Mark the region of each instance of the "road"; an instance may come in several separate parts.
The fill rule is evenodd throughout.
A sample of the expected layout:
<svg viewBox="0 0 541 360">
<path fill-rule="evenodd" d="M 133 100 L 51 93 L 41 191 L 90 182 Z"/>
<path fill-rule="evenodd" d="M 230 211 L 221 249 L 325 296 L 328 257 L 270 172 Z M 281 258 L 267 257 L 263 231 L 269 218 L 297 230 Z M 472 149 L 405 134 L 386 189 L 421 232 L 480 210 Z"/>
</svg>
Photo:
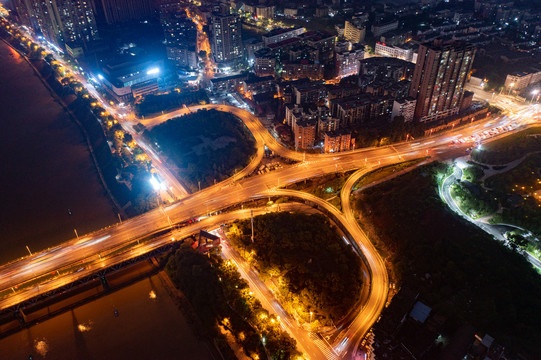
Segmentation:
<svg viewBox="0 0 541 360">
<path fill-rule="evenodd" d="M 369 167 L 374 168 L 428 155 L 441 157 L 455 157 L 471 144 L 466 143 L 449 146 L 453 140 L 485 129 L 489 126 L 495 126 L 503 122 L 515 120 L 502 118 L 473 124 L 467 128 L 457 129 L 415 142 L 404 142 L 393 146 L 326 155 L 306 155 L 306 161 L 261 175 L 223 182 L 187 196 L 178 202 L 162 209 L 156 209 L 122 223 L 67 242 L 49 251 L 44 251 L 0 267 L 0 289 L 9 289 L 43 274 L 49 274 L 68 265 L 76 263 L 114 247 L 144 236 L 158 229 L 169 226 L 168 217 L 176 223 L 207 214 L 247 200 L 273 195 L 292 195 L 284 190 L 278 190 L 279 187 L 308 178 L 332 173 Z M 352 235 L 369 261 L 369 267 L 372 276 L 370 298 L 359 314 L 358 318 L 345 330 L 341 337 L 344 346 L 336 351 L 343 356 L 354 352 L 358 341 L 377 319 L 386 301 L 388 280 L 383 261 L 366 236 L 358 226 L 348 210 L 346 217 L 335 208 L 330 210 Z M 297 195 L 314 202 L 321 201 L 321 206 L 330 206 L 319 198 L 313 199 L 308 194 L 298 193 Z M 21 294 L 15 291 L 12 297 L 18 301 L 36 294 Z M 8 303 L 4 299 L 1 306 L 5 308 Z"/>
<path fill-rule="evenodd" d="M 500 241 L 509 246 L 507 240 L 504 235 L 511 226 L 506 224 L 490 224 L 473 219 L 461 210 L 451 195 L 451 186 L 461 179 L 463 174 L 462 167 L 459 165 L 455 165 L 453 173 L 446 177 L 442 183 L 440 190 L 440 197 L 444 200 L 451 210 L 458 214 L 484 231 L 489 234 L 495 239 Z M 528 252 L 523 251 L 523 254 L 531 264 L 541 270 L 541 261 Z"/>
<path fill-rule="evenodd" d="M 383 260 L 356 221 L 347 200 L 343 201 L 345 207 L 343 213 L 325 201 L 305 193 L 278 189 L 285 185 L 321 175 L 359 169 L 372 169 L 420 157 L 454 158 L 480 139 L 485 139 L 487 130 L 512 124 L 516 128 L 534 122 L 539 109 L 531 107 L 515 108 L 513 117 L 502 116 L 496 119 L 488 119 L 456 128 L 415 142 L 411 141 L 378 148 L 360 149 L 349 152 L 332 154 L 303 154 L 283 147 L 250 112 L 230 106 L 222 105 L 209 105 L 181 110 L 141 121 L 145 125 L 151 127 L 172 117 L 202 108 L 209 109 L 213 108 L 231 113 L 239 117 L 253 134 L 258 146 L 258 152 L 249 166 L 229 179 L 194 194 L 187 194 L 179 201 L 163 208 L 159 208 L 111 227 L 69 241 L 52 249 L 40 252 L 0 267 L 0 291 L 12 289 L 13 293 L 0 301 L 0 309 L 69 282 L 96 269 L 89 265 L 79 272 L 59 277 L 27 290 L 16 291 L 17 286 L 45 274 L 50 274 L 92 258 L 94 266 L 106 266 L 108 260 L 101 261 L 101 254 L 169 226 L 170 222 L 179 223 L 237 204 L 253 199 L 270 196 L 294 196 L 316 204 L 330 213 L 353 238 L 360 249 L 370 271 L 371 283 L 369 298 L 352 322 L 338 334 L 333 345 L 334 351 L 341 357 L 352 357 L 356 352 L 361 339 L 377 319 L 386 303 L 389 281 Z M 263 175 L 247 177 L 258 165 L 265 145 L 278 155 L 298 161 L 298 163 Z M 248 214 L 242 211 L 210 217 L 194 225 L 182 229 L 175 236 L 185 236 L 190 229 L 211 227 Z M 153 156 L 157 167 L 172 185 L 179 181 L 160 163 L 159 156 L 143 145 Z M 134 256 L 145 252 L 162 241 L 172 241 L 168 238 L 160 238 L 136 249 L 126 256 Z M 345 188 L 341 197 L 348 200 L 354 182 L 352 178 Z M 109 112 L 118 116 L 122 114 L 104 104 Z M 122 124 L 127 129 L 133 130 L 127 118 Z"/>
<path fill-rule="evenodd" d="M 310 360 L 337 359 L 331 347 L 320 338 L 301 327 L 295 319 L 286 312 L 275 298 L 274 295 L 260 278 L 258 273 L 246 263 L 246 261 L 232 248 L 231 248 L 226 240 L 222 245 L 222 257 L 235 263 L 241 275 L 249 284 L 251 290 L 256 298 L 261 302 L 263 307 L 271 313 L 277 316 L 283 328 L 297 341 L 297 345 L 302 352 L 308 355 Z M 298 203 L 287 203 L 273 206 L 268 211 L 299 211 L 313 213 L 318 212 L 311 207 Z"/>
</svg>

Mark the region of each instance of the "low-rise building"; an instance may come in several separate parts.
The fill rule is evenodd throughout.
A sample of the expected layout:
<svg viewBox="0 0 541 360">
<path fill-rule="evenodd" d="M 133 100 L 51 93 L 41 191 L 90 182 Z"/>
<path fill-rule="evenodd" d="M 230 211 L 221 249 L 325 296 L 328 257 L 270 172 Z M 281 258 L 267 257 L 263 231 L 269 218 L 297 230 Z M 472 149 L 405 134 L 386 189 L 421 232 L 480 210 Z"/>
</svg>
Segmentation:
<svg viewBox="0 0 541 360">
<path fill-rule="evenodd" d="M 414 113 L 416 104 L 416 100 L 414 98 L 406 97 L 407 98 L 398 99 L 394 100 L 392 111 L 392 119 L 398 116 L 402 116 L 404 118 L 404 122 L 409 122 L 413 120 Z"/>
<path fill-rule="evenodd" d="M 381 43 L 385 43 L 390 46 L 400 46 L 410 41 L 413 36 L 411 31 L 397 30 L 392 30 L 394 31 L 389 31 L 381 35 L 379 39 Z"/>
<path fill-rule="evenodd" d="M 324 134 L 324 153 L 330 153 L 347 151 L 351 150 L 355 148 L 355 138 L 352 138 L 352 133 L 350 129 L 340 129 L 342 130 L 329 131 Z"/>
<path fill-rule="evenodd" d="M 530 85 L 537 83 L 541 81 L 541 71 L 534 71 L 538 69 L 533 70 L 528 72 L 517 72 L 507 75 L 504 87 L 509 91 L 520 92 L 524 90 Z"/>
<path fill-rule="evenodd" d="M 266 76 L 262 77 L 256 76 L 251 76 L 241 82 L 241 87 L 244 94 L 250 94 L 254 95 L 260 93 L 275 91 L 276 86 L 275 85 L 274 76 Z"/>
<path fill-rule="evenodd" d="M 361 19 L 353 18 L 353 19 L 345 21 L 344 35 L 345 39 L 349 41 L 354 44 L 357 44 L 364 41 L 366 33 L 366 28 L 363 21 Z"/>
<path fill-rule="evenodd" d="M 392 97 L 386 96 L 375 96 L 365 93 L 349 97 L 330 100 L 331 115 L 341 120 L 341 126 L 350 126 L 354 124 L 362 123 L 384 118 L 389 119 L 392 113 L 393 100 Z"/>
<path fill-rule="evenodd" d="M 312 103 L 316 104 L 325 100 L 327 96 L 327 91 L 323 82 L 321 81 L 312 81 L 310 82 L 306 82 L 294 85 L 292 89 L 293 91 L 293 97 L 295 104 L 299 104 Z"/>
<path fill-rule="evenodd" d="M 284 16 L 290 18 L 296 18 L 298 14 L 298 9 L 296 8 L 291 8 L 287 7 L 285 8 L 284 9 Z"/>
<path fill-rule="evenodd" d="M 161 82 L 163 79 L 165 71 L 163 61 L 156 61 L 134 56 L 127 55 L 117 57 L 102 66 L 102 73 L 97 76 L 102 82 L 105 88 L 113 98 L 120 102 L 128 101 L 134 96 L 134 92 L 138 96 L 149 94 L 158 90 Z"/>
<path fill-rule="evenodd" d="M 267 19 L 272 19 L 274 18 L 275 8 L 274 6 L 258 5 L 255 10 L 255 14 L 258 19 L 266 18 Z"/>
<path fill-rule="evenodd" d="M 263 42 L 266 47 L 270 44 L 278 43 L 285 40 L 292 38 L 297 37 L 305 32 L 305 27 L 297 27 L 289 29 L 280 28 L 274 29 L 266 34 L 262 36 Z"/>
<path fill-rule="evenodd" d="M 317 120 L 313 119 L 302 119 L 297 122 L 294 132 L 295 140 L 295 149 L 308 149 L 313 147 L 315 143 L 316 138 L 317 124 Z"/>
<path fill-rule="evenodd" d="M 395 58 L 411 62 L 416 64 L 417 58 L 417 54 L 415 51 L 416 46 L 414 44 L 398 46 L 394 45 L 389 45 L 385 43 L 377 42 L 375 48 L 375 54 L 378 55 Z"/>
<path fill-rule="evenodd" d="M 335 52 L 335 56 L 336 70 L 337 74 L 336 77 L 341 78 L 354 75 L 358 75 L 359 71 L 360 61 L 364 59 L 364 51 L 360 49 L 345 51 L 339 52 Z"/>
<path fill-rule="evenodd" d="M 242 82 L 247 79 L 248 75 L 247 73 L 238 74 L 224 77 L 215 78 L 211 79 L 211 91 L 215 93 L 231 93 L 237 91 L 240 87 Z"/>
<path fill-rule="evenodd" d="M 324 77 L 324 65 L 320 63 L 312 63 L 308 60 L 301 60 L 301 61 L 292 63 L 290 62 L 283 62 L 282 67 L 282 71 L 281 76 L 286 80 L 293 80 L 307 78 L 311 80 L 322 80 Z"/>
<path fill-rule="evenodd" d="M 276 58 L 272 51 L 268 48 L 263 48 L 255 53 L 254 72 L 259 76 L 264 76 L 275 75 L 276 69 L 276 62 L 277 64 Z"/>
<path fill-rule="evenodd" d="M 396 30 L 398 27 L 398 21 L 396 20 L 388 20 L 386 21 L 381 21 L 376 23 L 372 25 L 371 29 L 374 36 L 377 37 L 387 32 L 392 30 Z"/>
</svg>

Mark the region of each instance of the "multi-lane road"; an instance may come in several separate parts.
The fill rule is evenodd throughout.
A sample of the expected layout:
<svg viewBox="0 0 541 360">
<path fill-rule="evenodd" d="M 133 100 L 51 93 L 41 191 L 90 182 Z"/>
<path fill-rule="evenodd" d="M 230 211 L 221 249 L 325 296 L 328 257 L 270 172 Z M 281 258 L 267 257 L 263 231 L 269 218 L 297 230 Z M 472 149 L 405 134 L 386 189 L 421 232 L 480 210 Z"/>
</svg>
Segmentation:
<svg viewBox="0 0 541 360">
<path fill-rule="evenodd" d="M 377 319 L 387 300 L 388 280 L 384 262 L 362 230 L 357 224 L 348 205 L 349 192 L 354 181 L 347 182 L 343 195 L 344 214 L 318 198 L 299 192 L 293 193 L 278 189 L 285 185 L 305 179 L 326 174 L 364 168 L 374 168 L 428 155 L 433 157 L 446 158 L 464 154 L 464 149 L 471 144 L 457 142 L 453 144 L 455 140 L 484 132 L 489 128 L 524 120 L 501 117 L 496 119 L 483 121 L 414 142 L 404 142 L 390 146 L 333 154 L 301 154 L 282 147 L 250 113 L 236 108 L 219 105 L 214 107 L 222 111 L 228 111 L 238 116 L 253 133 L 260 150 L 262 142 L 279 155 L 299 160 L 296 164 L 262 175 L 248 177 L 249 169 L 230 179 L 190 195 L 175 203 L 162 209 L 157 209 L 106 229 L 67 242 L 51 250 L 44 251 L 0 267 L 0 290 L 9 289 L 41 275 L 51 273 L 66 266 L 97 256 L 108 249 L 144 236 L 169 225 L 168 217 L 175 223 L 207 214 L 252 199 L 269 196 L 291 195 L 317 203 L 331 212 L 353 237 L 362 251 L 371 274 L 371 289 L 369 299 L 350 326 L 339 337 L 338 352 L 346 356 L 354 351 L 361 338 Z M 1 309 L 17 301 L 36 295 L 32 291 L 21 293 L 14 291 L 13 296 L 2 300 Z M 151 126 L 180 113 L 176 112 L 160 118 L 149 119 L 146 125 Z M 66 282 L 61 279 L 47 283 L 50 288 Z M 531 110 L 525 109 L 522 113 L 527 114 Z M 255 160 L 250 166 L 256 166 Z"/>
<path fill-rule="evenodd" d="M 513 107 L 515 114 L 511 117 L 502 116 L 496 119 L 486 119 L 417 141 L 404 142 L 390 146 L 357 150 L 349 152 L 333 154 L 303 154 L 282 146 L 251 113 L 235 107 L 224 105 L 207 105 L 207 106 L 184 109 L 140 121 L 148 128 L 174 117 L 201 109 L 215 109 L 233 114 L 243 121 L 256 140 L 257 152 L 248 166 L 227 180 L 193 194 L 187 194 L 178 181 L 161 161 L 159 156 L 139 138 L 146 151 L 151 153 L 155 163 L 171 187 L 175 188 L 177 197 L 182 199 L 171 205 L 154 210 L 116 225 L 67 242 L 52 249 L 43 251 L 0 267 L 0 291 L 11 289 L 13 294 L 0 300 L 0 310 L 71 281 L 90 271 L 95 271 L 95 266 L 110 266 L 104 262 L 119 260 L 107 259 L 101 261 L 101 254 L 169 226 L 171 222 L 178 223 L 257 198 L 272 196 L 290 196 L 309 201 L 324 209 L 334 217 L 355 241 L 362 254 L 370 273 L 370 292 L 368 298 L 351 323 L 338 334 L 333 345 L 334 354 L 344 357 L 351 357 L 355 352 L 363 336 L 378 318 L 387 300 L 389 281 L 383 260 L 356 221 L 349 205 L 349 197 L 353 184 L 365 171 L 411 159 L 429 156 L 444 159 L 463 155 L 466 148 L 472 146 L 471 140 L 485 137 L 488 129 L 508 127 L 517 128 L 535 119 L 538 109 Z M 281 190 L 282 186 L 312 177 L 357 169 L 365 169 L 355 174 L 345 185 L 341 195 L 343 212 L 315 196 L 300 192 Z M 249 176 L 257 167 L 263 156 L 265 146 L 278 155 L 298 161 L 298 163 L 263 175 Z M 38 286 L 18 291 L 17 286 L 43 275 L 53 273 L 81 262 L 88 263 L 90 258 L 91 265 L 79 272 L 58 277 Z M 247 215 L 241 211 L 207 218 L 199 224 L 181 230 L 176 236 L 186 236 L 190 229 L 211 227 Z M 149 251 L 162 241 L 171 241 L 171 239 L 160 238 L 134 250 L 133 256 Z M 127 116 L 121 122 L 125 128 L 131 129 L 133 117 Z M 117 110 L 109 108 L 111 114 L 118 114 Z"/>
</svg>

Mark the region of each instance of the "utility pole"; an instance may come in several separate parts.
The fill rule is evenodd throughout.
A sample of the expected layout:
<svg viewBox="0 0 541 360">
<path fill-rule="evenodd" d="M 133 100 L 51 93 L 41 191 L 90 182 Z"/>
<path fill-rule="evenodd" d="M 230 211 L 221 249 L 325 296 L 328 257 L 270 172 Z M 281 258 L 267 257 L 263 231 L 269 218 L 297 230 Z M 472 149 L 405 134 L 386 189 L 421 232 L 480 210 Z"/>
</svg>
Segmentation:
<svg viewBox="0 0 541 360">
<path fill-rule="evenodd" d="M 26 249 L 27 249 L 30 255 L 31 257 L 32 255 L 32 254 L 28 246 L 29 245 L 26 245 Z"/>
<path fill-rule="evenodd" d="M 120 222 L 121 225 L 122 223 L 122 221 L 120 213 L 117 214 Z"/>
<path fill-rule="evenodd" d="M 253 244 L 254 242 L 254 225 L 253 210 L 251 210 L 251 229 L 252 233 L 251 238 Z"/>
<path fill-rule="evenodd" d="M 74 229 L 74 232 L 77 238 L 78 240 L 79 238 L 79 237 L 76 229 Z"/>
</svg>

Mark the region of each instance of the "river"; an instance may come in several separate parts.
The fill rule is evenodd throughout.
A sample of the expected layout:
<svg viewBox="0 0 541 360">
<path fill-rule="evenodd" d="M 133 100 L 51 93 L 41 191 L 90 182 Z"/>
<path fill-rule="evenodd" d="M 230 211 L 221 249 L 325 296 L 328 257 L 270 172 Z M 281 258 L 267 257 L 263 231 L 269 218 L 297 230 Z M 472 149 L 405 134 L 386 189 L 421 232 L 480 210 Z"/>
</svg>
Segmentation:
<svg viewBox="0 0 541 360">
<path fill-rule="evenodd" d="M 81 131 L 53 98 L 25 60 L 0 40 L 0 229 L 0 264 L 28 254 L 26 246 L 32 251 L 43 249 L 75 237 L 74 228 L 81 235 L 108 225 L 118 220 L 100 180 Z"/>
<path fill-rule="evenodd" d="M 213 359 L 208 343 L 197 338 L 187 320 L 167 292 L 158 275 L 155 275 L 67 312 L 0 340 L 0 359 L 28 359 L 30 355 L 35 359 L 49 359 L 53 360 L 120 359 L 160 360 L 175 359 L 198 360 Z M 115 308 L 118 312 L 115 317 Z"/>
</svg>

